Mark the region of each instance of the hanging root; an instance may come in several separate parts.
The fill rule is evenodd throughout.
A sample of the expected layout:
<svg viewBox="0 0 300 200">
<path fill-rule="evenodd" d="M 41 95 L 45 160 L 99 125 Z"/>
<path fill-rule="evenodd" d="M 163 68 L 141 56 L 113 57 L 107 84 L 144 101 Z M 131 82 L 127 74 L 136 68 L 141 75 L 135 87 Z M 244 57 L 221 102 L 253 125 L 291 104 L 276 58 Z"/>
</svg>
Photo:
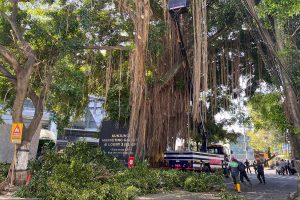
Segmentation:
<svg viewBox="0 0 300 200">
<path fill-rule="evenodd" d="M 135 48 L 131 55 L 131 71 L 132 75 L 131 86 L 131 113 L 129 130 L 128 136 L 130 141 L 135 141 L 133 140 L 138 139 L 137 144 L 137 149 L 143 149 L 144 143 L 143 139 L 139 140 L 139 136 L 145 135 L 147 120 L 146 121 L 143 108 L 146 102 L 146 98 L 145 69 L 146 50 L 147 46 L 149 30 L 151 11 L 150 2 L 147 0 L 136 0 L 135 3 L 136 10 L 136 14 L 133 19 L 135 31 L 136 32 L 135 39 Z"/>
<path fill-rule="evenodd" d="M 192 114 L 194 122 L 199 122 L 203 120 L 201 115 L 205 108 L 201 108 L 201 105 L 206 105 L 201 103 L 201 93 L 202 91 L 206 92 L 208 88 L 208 67 L 207 44 L 207 21 L 206 14 L 207 16 L 206 5 L 206 0 L 201 1 L 193 0 L 193 15 L 194 37 L 194 55 L 193 78 L 193 101 Z M 204 102 L 207 102 L 203 98 Z"/>
</svg>

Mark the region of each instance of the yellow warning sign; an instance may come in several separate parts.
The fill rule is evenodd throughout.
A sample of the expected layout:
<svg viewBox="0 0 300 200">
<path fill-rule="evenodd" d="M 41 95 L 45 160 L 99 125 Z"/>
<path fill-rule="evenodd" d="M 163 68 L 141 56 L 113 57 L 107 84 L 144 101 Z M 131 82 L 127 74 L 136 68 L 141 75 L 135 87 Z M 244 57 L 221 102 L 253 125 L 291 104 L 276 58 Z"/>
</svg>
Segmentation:
<svg viewBox="0 0 300 200">
<path fill-rule="evenodd" d="M 17 144 L 21 144 L 22 140 L 23 124 L 24 123 L 13 123 L 11 133 L 11 143 Z"/>
</svg>

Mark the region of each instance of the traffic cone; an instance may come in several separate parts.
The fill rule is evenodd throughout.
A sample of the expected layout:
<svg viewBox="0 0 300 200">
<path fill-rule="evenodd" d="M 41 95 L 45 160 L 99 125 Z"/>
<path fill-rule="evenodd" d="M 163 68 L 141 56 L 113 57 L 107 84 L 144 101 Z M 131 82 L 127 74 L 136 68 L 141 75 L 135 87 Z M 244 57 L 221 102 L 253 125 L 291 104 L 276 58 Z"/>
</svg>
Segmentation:
<svg viewBox="0 0 300 200">
<path fill-rule="evenodd" d="M 239 194 L 241 192 L 240 183 L 237 183 L 236 185 L 236 189 Z"/>
</svg>

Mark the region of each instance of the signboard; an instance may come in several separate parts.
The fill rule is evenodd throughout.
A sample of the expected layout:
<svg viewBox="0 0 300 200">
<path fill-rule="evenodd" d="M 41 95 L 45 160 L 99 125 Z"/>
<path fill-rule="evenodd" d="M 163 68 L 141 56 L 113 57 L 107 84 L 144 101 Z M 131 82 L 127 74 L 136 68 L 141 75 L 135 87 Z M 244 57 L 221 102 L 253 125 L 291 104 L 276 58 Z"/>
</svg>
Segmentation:
<svg viewBox="0 0 300 200">
<path fill-rule="evenodd" d="M 16 144 L 21 144 L 22 140 L 23 127 L 23 123 L 13 123 L 11 133 L 11 143 Z"/>
<path fill-rule="evenodd" d="M 136 141 L 129 141 L 128 138 L 128 128 L 125 126 L 113 121 L 103 121 L 100 133 L 100 137 L 99 144 L 102 150 L 108 154 L 109 155 L 113 156 L 122 162 L 127 163 L 128 159 L 129 156 L 135 154 L 135 149 Z M 127 142 L 131 142 L 133 145 L 132 149 L 127 149 Z"/>
<path fill-rule="evenodd" d="M 250 140 L 250 137 L 248 136 L 241 136 L 237 138 L 237 142 L 235 143 L 230 143 L 230 149 L 233 153 L 233 154 L 237 159 L 242 161 L 246 159 L 247 158 L 249 160 L 254 160 L 254 152 L 252 148 L 248 145 Z M 245 146 L 245 144 L 246 145 L 246 149 Z M 246 141 L 246 144 L 245 143 Z"/>
<path fill-rule="evenodd" d="M 282 144 L 282 148 L 283 152 L 287 152 L 288 150 L 288 144 Z"/>
</svg>

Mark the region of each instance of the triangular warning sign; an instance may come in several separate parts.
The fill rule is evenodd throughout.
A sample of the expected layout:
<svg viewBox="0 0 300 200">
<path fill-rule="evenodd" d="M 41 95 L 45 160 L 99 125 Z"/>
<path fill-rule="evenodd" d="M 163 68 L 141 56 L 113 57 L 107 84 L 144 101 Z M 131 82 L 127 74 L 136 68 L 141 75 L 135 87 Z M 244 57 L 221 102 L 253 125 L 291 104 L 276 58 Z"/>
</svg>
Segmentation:
<svg viewBox="0 0 300 200">
<path fill-rule="evenodd" d="M 22 140 L 22 139 L 23 123 L 14 123 L 12 124 L 11 135 L 11 142 L 15 144 L 21 144 Z"/>
<path fill-rule="evenodd" d="M 17 125 L 14 131 L 14 134 L 20 134 L 21 132 L 19 126 Z"/>
</svg>

